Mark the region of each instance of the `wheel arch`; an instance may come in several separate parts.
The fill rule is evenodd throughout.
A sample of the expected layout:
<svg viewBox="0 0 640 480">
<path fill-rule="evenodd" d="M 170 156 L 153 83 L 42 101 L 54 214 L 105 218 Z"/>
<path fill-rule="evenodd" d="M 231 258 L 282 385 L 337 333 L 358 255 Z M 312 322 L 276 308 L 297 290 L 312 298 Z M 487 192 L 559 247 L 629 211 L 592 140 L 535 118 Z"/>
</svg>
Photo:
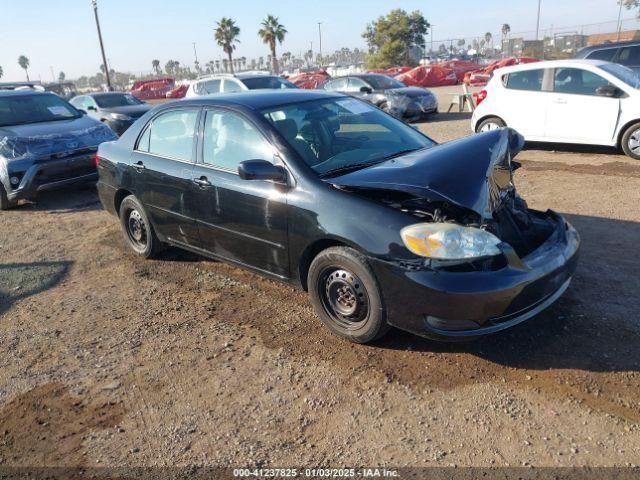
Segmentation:
<svg viewBox="0 0 640 480">
<path fill-rule="evenodd" d="M 474 130 L 474 133 L 478 133 L 478 126 L 484 121 L 490 118 L 496 118 L 500 120 L 506 125 L 507 125 L 507 123 L 503 118 L 498 115 L 494 114 L 487 114 L 480 118 L 475 122 L 473 130 Z"/>
<path fill-rule="evenodd" d="M 324 238 L 318 239 L 307 245 L 300 256 L 298 263 L 298 272 L 300 284 L 304 291 L 308 291 L 307 278 L 311 264 L 318 254 L 327 249 L 333 247 L 347 247 L 355 250 L 364 255 L 366 255 L 358 246 L 342 239 L 327 237 L 329 238 Z"/>
<path fill-rule="evenodd" d="M 630 127 L 635 124 L 640 123 L 640 118 L 636 118 L 625 123 L 620 129 L 617 135 L 616 142 L 616 146 L 621 149 L 622 143 L 622 139 L 624 135 L 629 128 Z"/>
<path fill-rule="evenodd" d="M 121 188 L 117 190 L 114 196 L 114 207 L 117 215 L 119 216 L 120 208 L 121 205 L 123 200 L 128 196 L 133 195 L 133 193 L 126 189 Z"/>
</svg>

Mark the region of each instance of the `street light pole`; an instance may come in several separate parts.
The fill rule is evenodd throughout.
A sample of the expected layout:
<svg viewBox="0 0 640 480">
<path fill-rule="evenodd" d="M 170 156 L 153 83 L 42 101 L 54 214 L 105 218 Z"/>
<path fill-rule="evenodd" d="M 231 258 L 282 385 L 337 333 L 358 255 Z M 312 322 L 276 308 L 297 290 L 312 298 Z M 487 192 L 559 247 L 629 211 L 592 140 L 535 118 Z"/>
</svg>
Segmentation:
<svg viewBox="0 0 640 480">
<path fill-rule="evenodd" d="M 541 0 L 538 0 L 537 20 L 536 25 L 536 40 L 540 39 L 539 38 L 539 32 L 540 18 L 541 4 Z"/>
<path fill-rule="evenodd" d="M 96 24 L 99 40 L 104 69 L 108 91 L 112 91 L 112 89 L 109 70 L 104 49 L 104 46 L 101 31 L 98 15 L 97 6 L 97 0 L 90 0 L 93 7 Z"/>
<path fill-rule="evenodd" d="M 619 0 L 619 10 L 617 24 L 617 37 L 616 41 L 619 41 L 620 39 L 621 25 L 621 16 L 623 4 L 623 0 Z"/>
<path fill-rule="evenodd" d="M 320 63 L 320 67 L 322 67 L 322 33 L 321 28 L 322 22 L 318 22 L 319 43 L 319 49 Z"/>
</svg>

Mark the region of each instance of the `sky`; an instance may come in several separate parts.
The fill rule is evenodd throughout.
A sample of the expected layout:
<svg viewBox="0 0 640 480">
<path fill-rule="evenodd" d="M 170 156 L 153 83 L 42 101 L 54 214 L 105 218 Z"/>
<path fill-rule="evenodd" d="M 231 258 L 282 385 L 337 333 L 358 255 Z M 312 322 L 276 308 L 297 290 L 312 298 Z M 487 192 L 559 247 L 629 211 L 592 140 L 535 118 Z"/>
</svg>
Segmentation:
<svg viewBox="0 0 640 480">
<path fill-rule="evenodd" d="M 314 53 L 318 51 L 318 22 L 322 22 L 323 54 L 344 47 L 366 49 L 361 35 L 367 23 L 395 8 L 402 8 L 408 11 L 420 10 L 433 26 L 434 40 L 480 36 L 490 30 L 499 39 L 501 24 L 509 23 L 513 33 L 535 31 L 538 0 L 459 0 L 452 2 L 437 0 L 263 0 L 98 0 L 100 19 L 106 52 L 111 68 L 138 74 L 151 71 L 151 61 L 157 57 L 163 66 L 169 58 L 192 66 L 194 59 L 194 41 L 200 63 L 222 58 L 223 52 L 215 43 L 213 33 L 214 22 L 224 16 L 233 18 L 241 29 L 240 41 L 235 55 L 250 58 L 269 55 L 268 47 L 261 42 L 257 35 L 261 20 L 268 14 L 276 15 L 289 32 L 278 52 L 289 51 L 297 55 L 313 46 Z M 98 39 L 90 0 L 0 0 L 1 19 L 0 34 L 0 63 L 5 74 L 0 81 L 16 81 L 25 79 L 24 71 L 16 63 L 20 54 L 30 58 L 30 79 L 52 80 L 52 68 L 56 77 L 61 70 L 70 78 L 96 74 L 101 63 Z M 588 33 L 597 33 L 599 28 L 609 31 L 615 30 L 618 9 L 617 0 L 542 0 L 540 29 L 567 27 L 610 21 L 609 25 L 587 27 Z M 640 28 L 637 19 L 624 22 L 625 28 Z M 623 11 L 623 18 L 632 19 L 636 13 L 632 11 Z"/>
</svg>

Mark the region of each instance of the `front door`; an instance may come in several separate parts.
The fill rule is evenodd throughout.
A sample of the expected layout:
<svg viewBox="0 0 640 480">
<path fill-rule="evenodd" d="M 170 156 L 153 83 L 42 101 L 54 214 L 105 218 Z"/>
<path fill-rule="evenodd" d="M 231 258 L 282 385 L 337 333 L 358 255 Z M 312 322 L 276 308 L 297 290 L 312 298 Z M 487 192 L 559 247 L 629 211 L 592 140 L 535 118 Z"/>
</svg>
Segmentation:
<svg viewBox="0 0 640 480">
<path fill-rule="evenodd" d="M 192 180 L 193 209 L 199 231 L 201 246 L 219 256 L 235 262 L 284 277 L 289 277 L 287 239 L 287 190 L 285 186 L 268 181 L 242 180 L 237 173 L 241 161 L 262 159 L 275 162 L 274 149 L 253 123 L 239 113 L 221 109 L 205 110 L 201 156 L 193 171 Z"/>
<path fill-rule="evenodd" d="M 604 145 L 613 142 L 620 106 L 620 99 L 597 95 L 598 88 L 611 84 L 607 80 L 593 72 L 578 68 L 558 68 L 554 70 L 553 83 L 553 93 L 548 93 L 546 137 L 556 141 L 598 144 Z"/>
<path fill-rule="evenodd" d="M 198 231 L 189 208 L 188 196 L 192 183 L 192 173 L 195 161 L 195 134 L 200 108 L 185 108 L 172 110 L 155 117 L 149 124 L 138 141 L 131 158 L 131 167 L 137 196 L 143 204 L 157 233 L 172 241 L 193 245 L 198 241 Z"/>
</svg>

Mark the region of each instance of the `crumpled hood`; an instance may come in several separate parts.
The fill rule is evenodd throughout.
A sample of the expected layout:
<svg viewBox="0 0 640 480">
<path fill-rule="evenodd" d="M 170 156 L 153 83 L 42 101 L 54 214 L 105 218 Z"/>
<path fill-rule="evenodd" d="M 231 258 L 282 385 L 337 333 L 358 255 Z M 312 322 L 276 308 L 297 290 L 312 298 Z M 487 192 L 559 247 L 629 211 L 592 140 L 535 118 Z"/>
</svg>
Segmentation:
<svg viewBox="0 0 640 480">
<path fill-rule="evenodd" d="M 0 128 L 0 158 L 10 162 L 29 158 L 33 159 L 46 158 L 65 152 L 69 152 L 86 148 L 97 147 L 100 143 L 117 139 L 117 135 L 105 125 L 86 116 L 75 119 L 64 120 L 42 123 L 19 125 Z"/>
<path fill-rule="evenodd" d="M 501 193 L 513 188 L 512 159 L 524 146 L 524 138 L 513 129 L 506 128 L 475 135 L 415 152 L 361 170 L 326 180 L 338 187 L 390 190 L 403 192 L 432 201 L 446 201 L 476 212 L 485 220 L 491 219 L 493 211 L 500 205 Z"/>
</svg>

